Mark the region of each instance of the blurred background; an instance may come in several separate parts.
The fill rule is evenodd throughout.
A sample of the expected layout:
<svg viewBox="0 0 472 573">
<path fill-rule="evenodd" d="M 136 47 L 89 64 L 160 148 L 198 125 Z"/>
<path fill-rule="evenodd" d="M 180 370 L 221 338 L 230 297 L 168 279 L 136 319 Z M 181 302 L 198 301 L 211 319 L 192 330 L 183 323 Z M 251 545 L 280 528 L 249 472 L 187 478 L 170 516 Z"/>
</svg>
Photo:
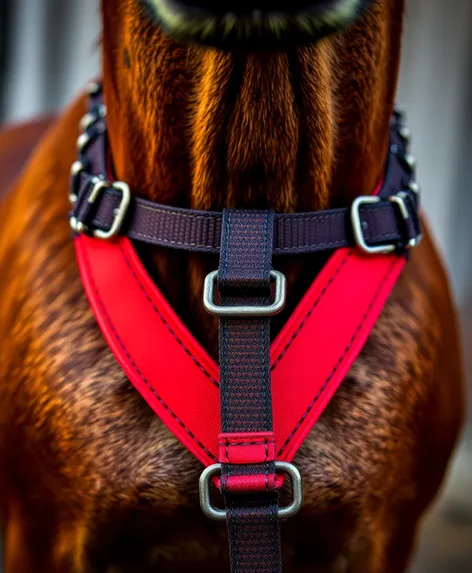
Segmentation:
<svg viewBox="0 0 472 573">
<path fill-rule="evenodd" d="M 414 134 L 413 151 L 419 162 L 418 177 L 423 189 L 423 205 L 448 267 L 460 314 L 468 388 L 472 387 L 472 206 L 472 64 L 472 0 L 407 0 L 407 8 L 403 58 L 398 96 L 398 101 L 407 112 L 408 124 Z M 0 0 L 0 123 L 19 121 L 60 108 L 100 69 L 100 56 L 97 46 L 100 33 L 100 20 L 97 0 Z M 472 569 L 472 415 L 469 420 L 442 494 L 424 522 L 416 554 L 410 573 L 470 573 Z"/>
</svg>

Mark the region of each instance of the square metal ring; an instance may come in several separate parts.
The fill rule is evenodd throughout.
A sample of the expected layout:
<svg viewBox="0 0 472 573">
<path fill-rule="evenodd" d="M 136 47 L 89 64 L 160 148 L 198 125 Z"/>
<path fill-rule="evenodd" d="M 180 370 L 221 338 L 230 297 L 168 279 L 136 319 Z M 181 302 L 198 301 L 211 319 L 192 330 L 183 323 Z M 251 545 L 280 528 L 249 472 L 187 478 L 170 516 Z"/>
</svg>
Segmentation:
<svg viewBox="0 0 472 573">
<path fill-rule="evenodd" d="M 93 229 L 93 236 L 106 240 L 112 238 L 118 234 L 120 230 L 128 209 L 131 199 L 131 195 L 129 187 L 125 182 L 115 182 L 111 183 L 105 180 L 99 180 L 95 185 L 88 199 L 89 204 L 93 204 L 104 189 L 111 188 L 115 189 L 121 192 L 121 200 L 119 206 L 115 209 L 113 222 L 109 230 L 105 231 L 98 229 Z"/>
<path fill-rule="evenodd" d="M 370 255 L 381 254 L 388 254 L 394 252 L 397 246 L 393 244 L 370 246 L 366 243 L 361 221 L 360 216 L 360 206 L 367 204 L 375 204 L 380 202 L 381 198 L 377 196 L 361 196 L 353 201 L 350 214 L 351 216 L 351 223 L 355 241 L 358 248 L 365 253 Z"/>
<path fill-rule="evenodd" d="M 275 461 L 275 467 L 277 472 L 286 474 L 290 477 L 292 488 L 292 501 L 287 507 L 278 507 L 278 518 L 282 520 L 290 518 L 298 512 L 302 506 L 303 502 L 303 496 L 302 479 L 299 471 L 293 464 L 283 461 Z M 200 506 L 204 514 L 211 519 L 223 522 L 226 518 L 226 510 L 218 508 L 212 505 L 210 493 L 210 484 L 213 477 L 221 474 L 222 464 L 217 463 L 207 467 L 202 473 L 199 480 L 199 484 Z"/>
<path fill-rule="evenodd" d="M 275 283 L 275 295 L 274 300 L 271 304 L 258 306 L 241 305 L 227 306 L 218 305 L 214 303 L 214 294 L 218 271 L 214 271 L 208 274 L 205 279 L 203 293 L 203 298 L 204 308 L 212 315 L 227 317 L 259 317 L 272 316 L 279 313 L 285 307 L 286 291 L 286 280 L 284 275 L 279 271 L 272 270 L 270 273 L 271 281 Z"/>
</svg>

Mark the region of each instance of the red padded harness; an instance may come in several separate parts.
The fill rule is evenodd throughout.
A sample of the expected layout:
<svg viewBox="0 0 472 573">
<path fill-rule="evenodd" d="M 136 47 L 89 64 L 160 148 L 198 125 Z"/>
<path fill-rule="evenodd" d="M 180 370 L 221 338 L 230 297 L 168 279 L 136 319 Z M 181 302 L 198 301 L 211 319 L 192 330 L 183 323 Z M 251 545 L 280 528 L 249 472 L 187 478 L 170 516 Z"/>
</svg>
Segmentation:
<svg viewBox="0 0 472 573">
<path fill-rule="evenodd" d="M 200 479 L 200 503 L 206 516 L 227 521 L 232 573 L 282 572 L 282 564 L 279 521 L 297 513 L 302 503 L 301 475 L 290 461 L 326 407 L 361 350 L 405 264 L 407 251 L 419 243 L 421 232 L 418 214 L 418 187 L 413 178 L 414 162 L 406 150 L 407 136 L 397 111 L 392 121 L 390 153 L 385 183 L 377 189 L 378 197 L 358 197 L 349 209 L 333 209 L 315 213 L 276 214 L 269 210 L 226 209 L 221 213 L 189 210 L 161 205 L 131 196 L 128 184 L 107 179 L 105 110 L 99 84 L 92 89 L 89 112 L 82 120 L 83 133 L 78 140 L 79 159 L 72 165 L 70 219 L 81 277 L 94 314 L 105 338 L 129 379 L 168 428 L 206 467 Z M 149 277 L 130 240 L 193 251 L 219 254 L 219 270 L 206 277 L 203 306 L 219 318 L 219 367 L 186 328 Z M 272 268 L 272 256 L 335 250 L 271 346 L 269 317 L 282 309 L 285 295 L 285 277 Z M 289 506 L 279 507 L 279 492 L 285 475 L 291 476 L 293 501 Z M 219 484 L 226 508 L 222 511 L 210 504 L 209 479 Z M 270 303 L 271 280 L 276 282 L 274 303 Z M 215 281 L 221 297 L 217 305 L 213 299 Z"/>
<path fill-rule="evenodd" d="M 124 237 L 114 241 L 103 241 L 80 235 L 74 239 L 83 284 L 99 325 L 113 353 L 131 381 L 155 412 L 187 448 L 206 466 L 229 458 L 234 464 L 239 459 L 260 460 L 261 453 L 279 460 L 290 461 L 334 394 L 361 350 L 405 263 L 404 257 L 393 255 L 366 256 L 354 249 L 342 249 L 333 254 L 271 346 L 272 385 L 275 446 L 272 436 L 248 435 L 246 440 L 234 443 L 229 435 L 220 437 L 219 379 L 218 366 L 185 327 L 148 275 L 129 240 Z"/>
</svg>

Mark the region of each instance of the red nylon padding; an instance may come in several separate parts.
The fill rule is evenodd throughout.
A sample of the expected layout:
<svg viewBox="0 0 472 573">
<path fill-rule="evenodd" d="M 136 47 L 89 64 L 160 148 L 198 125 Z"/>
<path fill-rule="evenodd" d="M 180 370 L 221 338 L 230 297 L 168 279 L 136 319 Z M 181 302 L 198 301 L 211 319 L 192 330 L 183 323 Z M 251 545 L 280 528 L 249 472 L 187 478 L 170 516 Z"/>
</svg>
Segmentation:
<svg viewBox="0 0 472 573">
<path fill-rule="evenodd" d="M 217 462 L 219 457 L 218 437 L 220 430 L 218 377 L 218 367 L 185 327 L 148 276 L 130 241 L 124 237 L 109 242 L 80 235 L 74 240 L 82 281 L 99 325 L 113 353 L 131 381 L 155 412 L 182 442 L 205 466 Z M 404 258 L 394 255 L 367 256 L 355 250 L 344 249 L 335 252 L 314 282 L 271 347 L 274 429 L 277 459 L 290 461 L 328 403 L 359 353 L 405 263 Z"/>
</svg>

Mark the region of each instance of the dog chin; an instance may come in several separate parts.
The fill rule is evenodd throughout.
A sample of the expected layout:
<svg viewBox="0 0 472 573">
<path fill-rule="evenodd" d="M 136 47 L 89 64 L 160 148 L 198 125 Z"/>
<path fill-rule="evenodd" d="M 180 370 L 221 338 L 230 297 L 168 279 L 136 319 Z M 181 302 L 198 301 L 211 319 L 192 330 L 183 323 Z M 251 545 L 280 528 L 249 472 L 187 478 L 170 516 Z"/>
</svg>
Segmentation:
<svg viewBox="0 0 472 573">
<path fill-rule="evenodd" d="M 198 4 L 198 0 L 141 0 L 146 10 L 164 31 L 176 39 L 185 43 L 205 45 L 228 50 L 279 50 L 313 43 L 325 36 L 343 30 L 354 22 L 373 0 L 333 0 L 296 2 L 298 0 L 287 1 L 287 10 L 279 8 L 273 10 L 269 8 L 241 10 L 236 0 L 232 9 L 231 2 L 222 3 L 225 7 L 224 11 L 220 6 L 217 12 L 212 5 Z"/>
</svg>

